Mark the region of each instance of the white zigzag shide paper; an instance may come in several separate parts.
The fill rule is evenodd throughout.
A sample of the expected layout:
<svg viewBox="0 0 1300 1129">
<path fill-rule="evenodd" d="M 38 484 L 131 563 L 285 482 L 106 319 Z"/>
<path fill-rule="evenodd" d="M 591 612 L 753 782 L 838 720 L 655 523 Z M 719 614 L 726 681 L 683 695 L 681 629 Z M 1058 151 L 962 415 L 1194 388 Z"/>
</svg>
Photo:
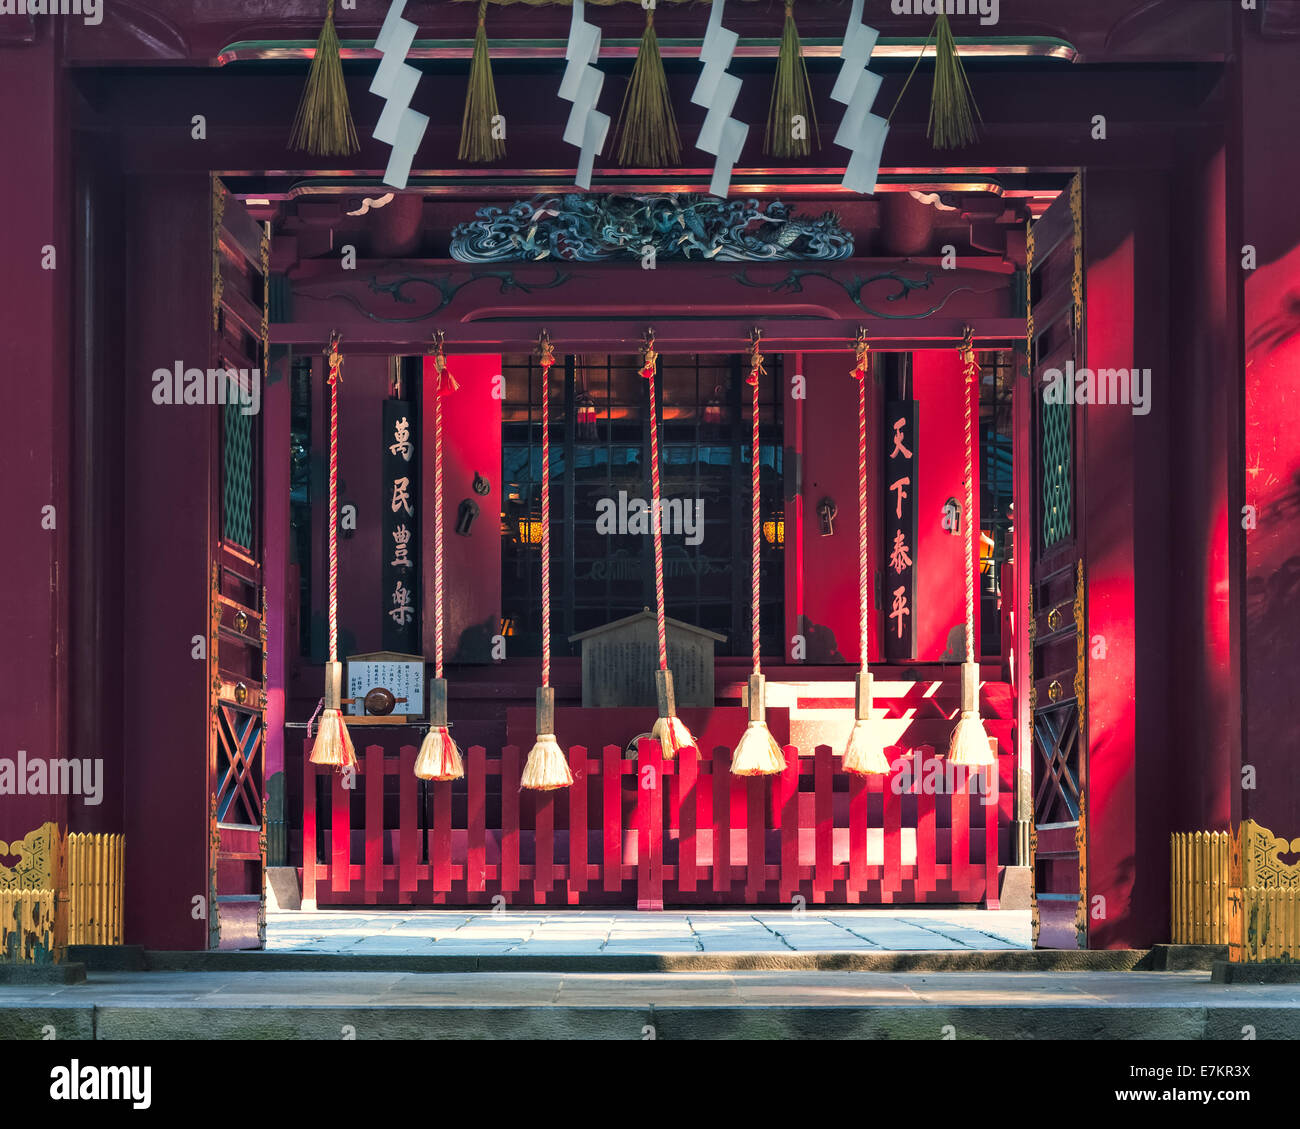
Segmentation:
<svg viewBox="0 0 1300 1129">
<path fill-rule="evenodd" d="M 373 132 L 374 139 L 392 147 L 384 178 L 384 184 L 400 189 L 406 186 L 413 160 L 423 138 L 429 120 L 427 116 L 408 108 L 421 76 L 419 70 L 405 61 L 418 29 L 417 24 L 402 18 L 406 0 L 393 0 L 375 44 L 382 57 L 369 90 L 387 101 Z"/>
<path fill-rule="evenodd" d="M 605 77 L 595 65 L 600 49 L 601 33 L 599 28 L 584 19 L 584 0 L 573 0 L 570 34 L 566 50 L 566 67 L 559 89 L 559 97 L 573 103 L 563 135 L 563 141 L 580 149 L 574 184 L 585 189 L 590 188 L 594 157 L 602 152 L 610 124 L 609 116 L 596 110 Z"/>
<path fill-rule="evenodd" d="M 889 125 L 887 120 L 870 112 L 882 82 L 882 77 L 866 69 L 880 32 L 862 23 L 864 0 L 854 0 L 840 53 L 843 63 L 830 97 L 848 107 L 834 138 L 835 144 L 850 150 L 851 155 L 841 184 L 851 190 L 865 195 L 874 191 Z"/>
<path fill-rule="evenodd" d="M 707 108 L 707 114 L 696 143 L 696 147 L 715 156 L 716 160 L 710 186 L 710 195 L 723 198 L 727 196 L 733 169 L 739 158 L 748 134 L 749 126 L 731 117 L 742 83 L 740 77 L 726 73 L 738 42 L 738 33 L 721 27 L 724 0 L 713 0 L 707 29 L 701 45 L 700 58 L 703 68 L 691 98 L 693 104 Z"/>
</svg>

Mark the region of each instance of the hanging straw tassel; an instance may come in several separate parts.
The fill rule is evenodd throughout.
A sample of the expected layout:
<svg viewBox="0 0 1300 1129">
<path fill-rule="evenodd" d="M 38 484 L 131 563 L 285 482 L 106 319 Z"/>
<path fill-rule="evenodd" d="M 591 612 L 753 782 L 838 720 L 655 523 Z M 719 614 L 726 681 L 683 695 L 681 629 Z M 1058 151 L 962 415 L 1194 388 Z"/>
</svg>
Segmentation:
<svg viewBox="0 0 1300 1129">
<path fill-rule="evenodd" d="M 447 684 L 444 678 L 435 678 L 430 681 L 430 727 L 425 736 L 414 766 L 414 774 L 423 780 L 446 781 L 463 778 L 464 770 L 460 751 L 450 734 L 448 725 Z"/>
<path fill-rule="evenodd" d="M 326 683 L 325 706 L 319 724 L 316 740 L 313 745 L 310 760 L 312 764 L 335 766 L 342 768 L 354 767 L 357 762 L 353 744 L 341 711 L 342 662 L 333 661 L 326 664 Z"/>
<path fill-rule="evenodd" d="M 786 766 L 784 753 L 766 725 L 765 716 L 765 679 L 763 675 L 756 673 L 750 676 L 748 686 L 749 723 L 733 755 L 731 772 L 737 776 L 771 775 L 783 772 Z"/>
<path fill-rule="evenodd" d="M 548 686 L 538 687 L 536 698 L 536 720 L 537 740 L 528 755 L 521 779 L 521 787 L 525 789 L 547 791 L 571 786 L 573 782 L 572 774 L 566 757 L 554 734 L 554 689 Z"/>
<path fill-rule="evenodd" d="M 680 139 L 653 21 L 654 9 L 650 6 L 646 11 L 646 24 L 631 77 L 620 112 L 618 127 L 621 134 L 617 158 L 620 165 L 648 168 L 661 168 L 678 164 L 680 159 Z"/>
<path fill-rule="evenodd" d="M 329 657 L 325 669 L 326 681 L 323 714 L 310 758 L 311 763 L 351 768 L 357 764 L 352 742 L 341 713 L 342 665 L 338 658 L 338 417 L 339 388 L 343 359 L 339 350 L 341 336 L 333 331 L 326 350 L 330 396 L 328 471 L 328 637 Z"/>
<path fill-rule="evenodd" d="M 656 691 L 658 706 L 658 716 L 650 736 L 659 742 L 664 759 L 672 759 L 680 748 L 696 747 L 696 741 L 685 725 L 676 715 L 672 674 L 668 667 L 661 521 L 654 521 L 652 531 L 652 540 L 654 555 L 656 599 L 656 621 L 659 667 L 656 673 Z M 662 513 L 661 500 L 659 434 L 656 385 L 657 359 L 654 332 L 652 328 L 646 332 L 643 347 L 643 363 L 638 372 L 648 383 L 651 448 L 651 478 L 652 512 Z"/>
<path fill-rule="evenodd" d="M 989 766 L 997 763 L 991 750 L 988 736 L 979 713 L 979 690 L 980 676 L 978 663 L 964 662 L 961 669 L 961 714 L 952 734 L 948 756 L 950 763 L 957 765 L 976 766 Z"/>
<path fill-rule="evenodd" d="M 817 137 L 817 147 L 820 148 L 820 138 L 806 65 L 801 52 L 801 44 L 793 14 L 793 0 L 787 0 L 783 33 L 780 45 L 764 144 L 764 154 L 780 157 L 807 156 L 812 151 L 808 132 L 810 124 Z"/>
<path fill-rule="evenodd" d="M 870 566 L 868 532 L 866 423 L 867 384 L 871 374 L 870 349 L 866 329 L 859 329 L 856 347 L 855 366 L 850 375 L 859 381 L 858 426 L 858 510 L 859 636 L 861 669 L 855 679 L 855 721 L 842 760 L 844 770 L 860 774 L 886 774 L 890 769 L 878 736 L 871 725 L 872 679 L 868 669 L 869 642 L 868 621 L 870 602 Z"/>
<path fill-rule="evenodd" d="M 651 731 L 651 738 L 659 742 L 665 759 L 672 759 L 681 748 L 696 748 L 696 740 L 675 712 L 675 698 L 671 671 L 662 669 L 656 672 L 656 690 L 659 715 Z"/>
<path fill-rule="evenodd" d="M 937 149 L 962 147 L 976 140 L 977 134 L 972 115 L 973 95 L 963 65 L 958 57 L 950 24 L 946 13 L 941 10 L 935 23 L 936 54 L 935 73 L 927 135 Z"/>
<path fill-rule="evenodd" d="M 444 678 L 444 614 L 443 475 L 444 453 L 442 419 L 442 398 L 457 387 L 447 367 L 443 331 L 434 331 L 431 352 L 434 358 L 436 393 L 433 400 L 434 462 L 433 534 L 434 562 L 433 606 L 434 610 L 434 676 L 430 683 L 429 728 L 422 743 L 413 772 L 420 779 L 443 781 L 459 779 L 465 775 L 460 752 L 449 732 L 447 684 Z"/>
<path fill-rule="evenodd" d="M 474 163 L 489 163 L 503 158 L 506 150 L 504 137 L 498 134 L 499 123 L 494 120 L 499 117 L 499 112 L 485 26 L 487 0 L 480 0 L 477 28 L 462 123 L 462 130 L 458 158 Z"/>
<path fill-rule="evenodd" d="M 844 770 L 857 774 L 887 774 L 890 770 L 889 762 L 883 750 L 880 738 L 871 722 L 872 676 L 868 671 L 861 671 L 856 675 L 855 690 L 855 720 L 842 760 Z"/>
<path fill-rule="evenodd" d="M 541 683 L 536 696 L 536 742 L 528 754 L 520 786 L 525 789 L 547 791 L 571 786 L 574 780 L 566 758 L 555 736 L 554 711 L 554 690 L 550 687 L 551 631 L 550 533 L 550 475 L 549 438 L 550 424 L 549 405 L 550 371 L 555 363 L 554 347 L 547 331 L 542 329 L 538 341 L 537 356 L 542 373 L 541 452 L 541 484 L 542 510 L 541 571 L 542 593 L 541 607 L 542 649 Z"/>
<path fill-rule="evenodd" d="M 962 565 L 965 578 L 965 658 L 961 671 L 961 713 L 950 740 L 949 763 L 970 766 L 990 766 L 996 763 L 979 712 L 979 664 L 975 661 L 974 644 L 975 614 L 975 581 L 972 569 L 979 520 L 974 508 L 973 487 L 973 405 L 978 389 L 978 369 L 973 342 L 973 331 L 967 326 L 959 351 L 963 363 L 964 425 L 965 514 L 967 535 L 966 558 Z"/>
<path fill-rule="evenodd" d="M 334 23 L 334 0 L 328 0 L 327 15 L 318 39 L 307 82 L 298 108 L 290 138 L 290 148 L 304 150 L 313 155 L 346 155 L 357 152 L 359 146 L 350 108 L 340 57 L 340 47 Z"/>
<path fill-rule="evenodd" d="M 748 685 L 749 723 L 734 753 L 730 772 L 738 776 L 771 775 L 785 770 L 785 755 L 767 727 L 765 719 L 765 680 L 761 673 L 760 598 L 761 594 L 760 521 L 760 420 L 760 378 L 765 375 L 764 358 L 760 350 L 762 331 L 756 327 L 751 331 L 749 384 L 752 390 L 751 443 L 751 636 L 753 669 Z"/>
</svg>

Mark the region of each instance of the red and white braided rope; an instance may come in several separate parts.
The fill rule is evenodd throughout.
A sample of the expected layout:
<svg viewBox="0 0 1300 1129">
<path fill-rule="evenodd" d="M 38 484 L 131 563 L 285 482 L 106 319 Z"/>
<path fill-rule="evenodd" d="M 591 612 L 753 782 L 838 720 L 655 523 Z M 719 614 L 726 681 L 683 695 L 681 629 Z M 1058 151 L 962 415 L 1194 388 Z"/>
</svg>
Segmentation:
<svg viewBox="0 0 1300 1129">
<path fill-rule="evenodd" d="M 866 671 L 868 667 L 868 623 L 870 603 L 870 576 L 868 544 L 867 472 L 867 378 L 869 371 L 868 348 L 864 338 L 859 338 L 857 362 L 853 374 L 859 382 L 858 415 L 858 497 L 859 523 L 858 536 L 860 659 L 861 670 Z"/>
<path fill-rule="evenodd" d="M 653 346 L 653 336 L 650 335 L 641 374 L 649 383 L 649 397 L 651 448 L 651 475 L 653 527 L 652 531 L 655 565 L 656 610 L 660 670 L 668 670 L 666 636 L 666 619 L 664 601 L 664 575 L 660 517 L 661 509 L 659 446 L 656 387 L 657 355 Z"/>
<path fill-rule="evenodd" d="M 541 624 L 542 632 L 542 661 L 541 680 L 543 687 L 549 686 L 551 657 L 550 623 L 551 619 L 550 548 L 549 429 L 549 374 L 553 359 L 542 361 L 542 396 L 541 419 L 542 432 L 541 499 L 541 566 L 542 588 Z"/>
<path fill-rule="evenodd" d="M 972 331 L 967 327 L 960 349 L 963 367 L 964 427 L 964 502 L 967 521 L 967 559 L 962 567 L 965 580 L 965 662 L 974 663 L 975 603 L 975 577 L 972 567 L 972 558 L 976 558 L 979 521 L 974 509 L 973 488 L 973 401 L 977 391 L 978 368 L 975 358 Z"/>
<path fill-rule="evenodd" d="M 342 359 L 338 351 L 339 337 L 331 336 L 328 358 L 330 395 L 329 470 L 328 490 L 329 494 L 329 585 L 328 600 L 329 659 L 332 663 L 338 661 L 338 391 Z"/>
<path fill-rule="evenodd" d="M 434 618 L 435 678 L 442 679 L 444 666 L 443 577 L 443 457 L 442 410 L 443 382 L 445 378 L 444 365 L 435 363 L 437 386 L 434 398 L 433 422 L 434 426 L 434 581 Z"/>
<path fill-rule="evenodd" d="M 759 383 L 755 375 L 752 394 L 752 454 L 751 458 L 752 524 L 751 536 L 752 550 L 752 595 L 751 626 L 754 673 L 760 673 L 760 418 Z"/>
</svg>

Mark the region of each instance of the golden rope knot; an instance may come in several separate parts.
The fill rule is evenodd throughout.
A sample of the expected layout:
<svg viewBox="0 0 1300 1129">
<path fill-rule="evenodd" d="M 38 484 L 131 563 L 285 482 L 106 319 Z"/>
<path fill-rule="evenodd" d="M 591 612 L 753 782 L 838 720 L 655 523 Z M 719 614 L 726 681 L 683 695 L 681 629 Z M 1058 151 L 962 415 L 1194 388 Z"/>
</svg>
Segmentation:
<svg viewBox="0 0 1300 1129">
<path fill-rule="evenodd" d="M 457 390 L 459 385 L 449 370 L 444 349 L 444 332 L 440 330 L 434 332 L 432 345 L 428 351 L 433 357 L 435 373 L 437 378 L 437 390 L 440 397 Z"/>
<path fill-rule="evenodd" d="M 648 329 L 643 340 L 643 364 L 639 371 L 641 376 L 648 380 L 653 378 L 657 370 L 657 362 L 658 354 L 654 347 L 655 338 L 653 329 Z"/>
<path fill-rule="evenodd" d="M 341 374 L 342 358 L 338 348 L 341 344 L 341 334 L 335 331 L 331 333 L 328 345 L 323 351 L 327 358 L 329 369 L 328 382 L 333 385 L 339 381 Z"/>
<path fill-rule="evenodd" d="M 963 337 L 959 350 L 963 365 L 968 369 L 975 365 L 975 352 L 972 327 L 967 326 L 964 330 Z"/>
<path fill-rule="evenodd" d="M 855 366 L 851 374 L 860 381 L 865 380 L 869 369 L 869 363 L 870 345 L 866 328 L 859 328 L 856 344 Z"/>
<path fill-rule="evenodd" d="M 751 344 L 750 348 L 751 358 L 750 374 L 747 378 L 747 383 L 752 386 L 757 384 L 760 376 L 766 375 L 766 370 L 764 366 L 764 357 L 760 351 L 762 332 L 760 328 L 755 327 L 751 332 Z"/>
<path fill-rule="evenodd" d="M 540 366 L 544 369 L 548 369 L 555 364 L 554 346 L 546 330 L 542 330 L 539 335 L 537 352 Z"/>
</svg>

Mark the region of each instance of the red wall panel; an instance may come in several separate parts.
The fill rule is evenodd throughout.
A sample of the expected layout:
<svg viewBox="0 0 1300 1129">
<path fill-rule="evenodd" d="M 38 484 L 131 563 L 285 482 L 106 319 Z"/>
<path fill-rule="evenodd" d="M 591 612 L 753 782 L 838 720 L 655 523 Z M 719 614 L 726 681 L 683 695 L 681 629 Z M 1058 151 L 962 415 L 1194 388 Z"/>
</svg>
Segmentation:
<svg viewBox="0 0 1300 1129">
<path fill-rule="evenodd" d="M 852 352 L 802 355 L 802 374 L 806 380 L 806 396 L 802 405 L 803 586 L 802 597 L 804 624 L 795 628 L 807 636 L 807 662 L 860 662 L 859 644 L 857 450 L 858 383 L 851 375 L 853 356 Z M 873 559 L 879 560 L 880 535 L 878 434 L 879 396 L 868 396 L 868 513 Z M 827 496 L 838 506 L 831 536 L 822 536 L 817 505 Z M 870 660 L 879 656 L 878 614 L 872 606 L 869 619 Z M 788 429 L 797 425 L 798 414 L 786 411 L 787 446 L 793 441 Z"/>
<path fill-rule="evenodd" d="M 963 659 L 964 590 L 963 559 L 968 549 L 963 481 L 964 463 L 964 381 L 956 348 L 918 351 L 913 354 L 913 395 L 919 402 L 918 420 L 917 553 L 918 570 L 916 620 L 918 660 Z M 951 496 L 963 507 L 963 534 L 957 537 L 942 528 L 942 507 Z M 978 511 L 979 487 L 978 452 L 974 459 L 973 497 Z M 978 568 L 978 545 L 970 556 L 971 568 Z M 979 615 L 976 611 L 976 656 L 979 652 Z"/>
<path fill-rule="evenodd" d="M 502 451 L 501 445 L 502 405 L 501 361 L 498 355 L 456 355 L 448 358 L 448 366 L 459 387 L 441 400 L 444 444 L 444 493 L 443 506 L 445 650 L 447 661 L 490 662 L 490 637 L 499 631 L 501 580 L 500 531 Z M 424 369 L 424 433 L 422 535 L 423 543 L 425 656 L 431 660 L 434 652 L 433 577 L 433 405 L 436 389 L 431 358 L 426 358 Z M 455 533 L 459 505 L 467 498 L 480 507 L 468 537 Z M 482 497 L 473 492 L 476 472 L 490 483 L 490 492 Z"/>
</svg>

